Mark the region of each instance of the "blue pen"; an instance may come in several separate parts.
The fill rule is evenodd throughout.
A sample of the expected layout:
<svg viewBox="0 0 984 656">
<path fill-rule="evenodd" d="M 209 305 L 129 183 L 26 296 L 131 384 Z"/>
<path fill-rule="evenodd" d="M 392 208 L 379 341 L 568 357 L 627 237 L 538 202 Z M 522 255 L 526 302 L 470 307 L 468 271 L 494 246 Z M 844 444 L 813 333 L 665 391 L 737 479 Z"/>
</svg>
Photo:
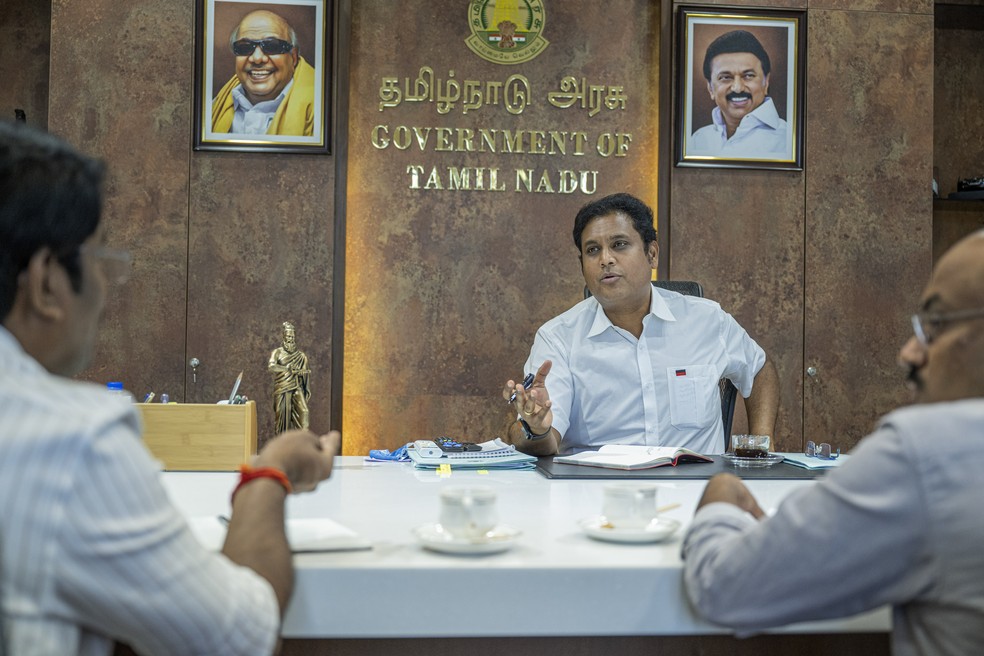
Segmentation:
<svg viewBox="0 0 984 656">
<path fill-rule="evenodd" d="M 524 389 L 528 390 L 532 386 L 534 379 L 534 374 L 530 373 L 531 374 L 527 374 L 523 381 L 523 385 Z M 515 390 L 511 395 L 508 401 L 508 404 L 512 404 L 516 400 L 517 396 L 517 392 Z"/>
</svg>

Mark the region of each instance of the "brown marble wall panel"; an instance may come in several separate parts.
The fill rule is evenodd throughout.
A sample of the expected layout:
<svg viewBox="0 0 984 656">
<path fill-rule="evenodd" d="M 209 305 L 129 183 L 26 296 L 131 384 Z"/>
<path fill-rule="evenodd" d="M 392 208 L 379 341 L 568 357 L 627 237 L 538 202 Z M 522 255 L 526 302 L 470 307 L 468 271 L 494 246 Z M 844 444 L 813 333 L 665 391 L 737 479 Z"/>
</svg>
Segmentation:
<svg viewBox="0 0 984 656">
<path fill-rule="evenodd" d="M 4 84 L 0 86 L 0 120 L 15 120 L 15 109 L 25 109 L 28 124 L 47 129 L 49 58 L 51 11 L 51 0 L 6 0 L 0 20 L 0 53 L 3 61 L 8 63 L 4 73 Z"/>
<path fill-rule="evenodd" d="M 444 0 L 395 10 L 389 1 L 371 0 L 353 4 L 347 215 L 344 404 L 345 453 L 365 453 L 370 446 L 396 446 L 410 438 L 446 434 L 482 438 L 500 434 L 509 414 L 498 395 L 505 380 L 520 376 L 536 327 L 582 298 L 583 283 L 570 233 L 575 212 L 587 200 L 625 189 L 655 203 L 657 138 L 656 9 L 641 0 L 617 4 L 547 3 L 544 36 L 551 44 L 532 62 L 511 66 L 489 63 L 471 52 L 463 42 L 469 35 L 466 4 Z M 434 69 L 434 78 L 459 80 L 502 81 L 517 73 L 529 79 L 531 104 L 514 116 L 499 103 L 464 113 L 461 104 L 441 115 L 433 102 L 407 103 L 380 111 L 380 87 L 383 76 L 414 79 L 423 65 Z M 582 131 L 588 134 L 583 154 L 484 153 L 434 150 L 437 128 Z M 588 84 L 623 85 L 628 99 L 624 110 L 602 110 L 593 116 L 579 106 L 559 110 L 546 102 L 565 75 L 585 78 Z M 446 188 L 448 167 L 485 167 L 484 184 L 489 187 L 489 168 L 496 168 L 501 191 L 412 189 L 407 167 L 424 166 L 421 186 L 434 167 Z M 598 171 L 592 194 L 517 191 L 516 168 L 533 170 L 535 190 L 545 172 L 557 192 L 557 170 Z M 372 131 L 376 125 L 387 125 L 391 136 L 400 125 L 433 130 L 427 147 L 373 148 Z M 627 132 L 633 136 L 626 158 L 601 157 L 594 148 L 599 134 Z"/>
<path fill-rule="evenodd" d="M 228 396 L 238 371 L 245 371 L 240 392 L 257 401 L 258 427 L 261 445 L 273 433 L 272 378 L 266 368 L 270 353 L 282 343 L 282 321 L 294 323 L 298 347 L 308 355 L 311 371 L 311 429 L 326 433 L 330 425 L 332 285 L 334 158 L 321 156 L 199 152 L 192 156 L 190 200 L 188 314 L 188 358 L 197 357 L 201 362 L 196 382 L 187 376 L 188 401 L 209 402 Z"/>
<path fill-rule="evenodd" d="M 809 4 L 810 10 L 836 10 L 866 12 L 877 12 L 911 14 L 933 14 L 934 6 L 934 0 L 810 0 Z"/>
<path fill-rule="evenodd" d="M 708 6 L 711 10 L 717 5 L 753 8 L 763 8 L 763 5 L 768 5 L 767 9 L 806 9 L 809 3 L 808 0 L 774 0 L 770 2 L 764 2 L 761 0 L 710 0 L 699 2 L 690 2 L 683 0 L 684 1 L 674 2 L 674 6 Z"/>
<path fill-rule="evenodd" d="M 935 68 L 934 83 L 934 152 L 933 163 L 939 172 L 938 182 L 941 197 L 946 198 L 949 193 L 957 191 L 958 179 L 984 176 L 984 84 L 984 58 L 982 58 L 984 34 L 980 20 L 977 29 L 959 29 L 954 25 L 935 30 L 934 53 Z M 984 5 L 973 10 L 984 19 Z M 969 20 L 964 25 L 974 25 Z"/>
<path fill-rule="evenodd" d="M 925 94 L 913 91 L 932 89 L 932 16 L 811 10 L 810 21 L 807 121 L 806 262 L 805 346 L 806 366 L 815 366 L 819 374 L 806 382 L 804 424 L 807 437 L 830 439 L 844 448 L 868 432 L 878 417 L 907 399 L 896 360 L 897 349 L 910 334 L 908 319 L 930 272 L 932 235 L 929 181 L 931 177 L 933 113 Z"/>
<path fill-rule="evenodd" d="M 84 151 L 105 158 L 109 169 L 103 218 L 107 227 L 109 244 L 130 249 L 135 261 L 130 282 L 110 293 L 95 361 L 84 377 L 101 382 L 120 379 L 135 394 L 166 391 L 179 401 L 183 395 L 187 253 L 188 166 L 193 29 L 192 4 L 139 0 L 123 3 L 110 0 L 93 0 L 83 3 L 56 0 L 51 4 L 50 131 L 64 137 Z"/>
<path fill-rule="evenodd" d="M 313 363 L 312 428 L 329 429 L 332 287 L 334 158 L 321 156 L 192 152 L 190 143 L 193 66 L 194 4 L 142 0 L 121 5 L 104 0 L 85 3 L 54 2 L 52 12 L 51 128 L 85 150 L 106 158 L 109 168 L 105 217 L 111 242 L 132 250 L 135 270 L 129 283 L 111 294 L 95 361 L 84 377 L 101 382 L 120 378 L 137 396 L 151 390 L 177 401 L 211 402 L 228 395 L 238 371 L 245 371 L 241 392 L 257 400 L 261 444 L 272 428 L 271 379 L 265 368 L 268 356 L 281 340 L 280 322 L 295 321 L 298 341 Z M 187 363 L 193 356 L 202 362 L 194 381 Z M 146 48 L 148 42 L 167 44 L 167 57 L 157 48 Z"/>
<path fill-rule="evenodd" d="M 781 403 L 776 431 L 777 443 L 782 450 L 799 450 L 802 434 L 803 336 L 803 288 L 804 174 L 798 172 L 679 168 L 672 171 L 670 224 L 671 236 L 670 278 L 699 280 L 703 285 L 706 297 L 715 300 L 739 322 L 770 356 L 779 371 Z M 738 403 L 735 432 L 744 426 L 743 403 Z"/>
</svg>

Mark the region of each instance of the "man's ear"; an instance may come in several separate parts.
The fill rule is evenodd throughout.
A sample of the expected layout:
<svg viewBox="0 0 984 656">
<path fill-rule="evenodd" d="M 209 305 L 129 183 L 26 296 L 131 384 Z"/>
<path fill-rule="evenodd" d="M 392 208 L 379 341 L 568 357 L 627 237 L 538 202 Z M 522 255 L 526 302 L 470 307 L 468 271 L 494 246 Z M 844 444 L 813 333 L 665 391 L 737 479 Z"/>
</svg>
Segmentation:
<svg viewBox="0 0 984 656">
<path fill-rule="evenodd" d="M 23 295 L 24 309 L 47 321 L 57 322 L 65 317 L 64 305 L 65 295 L 73 293 L 67 273 L 49 248 L 45 247 L 32 254 L 27 266 L 21 273 L 18 279 L 18 296 Z"/>
<path fill-rule="evenodd" d="M 710 81 L 707 81 L 707 89 L 710 97 L 712 101 L 715 100 L 714 96 L 714 92 Z"/>
<path fill-rule="evenodd" d="M 659 254 L 659 249 L 657 241 L 653 240 L 648 247 L 648 253 L 647 253 L 650 265 L 652 269 L 656 269 L 658 264 Z"/>
</svg>

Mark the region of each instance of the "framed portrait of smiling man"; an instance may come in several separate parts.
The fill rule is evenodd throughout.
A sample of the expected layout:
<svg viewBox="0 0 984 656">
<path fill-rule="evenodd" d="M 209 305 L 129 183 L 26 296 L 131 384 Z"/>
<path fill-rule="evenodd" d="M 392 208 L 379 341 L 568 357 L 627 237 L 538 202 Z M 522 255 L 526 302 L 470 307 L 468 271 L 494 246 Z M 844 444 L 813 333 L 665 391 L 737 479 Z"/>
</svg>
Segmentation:
<svg viewBox="0 0 984 656">
<path fill-rule="evenodd" d="M 194 149 L 254 152 L 284 152 L 326 154 L 330 152 L 331 26 L 332 9 L 331 0 L 197 0 Z"/>
<path fill-rule="evenodd" d="M 805 81 L 806 12 L 716 7 L 679 7 L 676 160 L 677 166 L 802 170 L 804 131 L 803 89 Z"/>
</svg>

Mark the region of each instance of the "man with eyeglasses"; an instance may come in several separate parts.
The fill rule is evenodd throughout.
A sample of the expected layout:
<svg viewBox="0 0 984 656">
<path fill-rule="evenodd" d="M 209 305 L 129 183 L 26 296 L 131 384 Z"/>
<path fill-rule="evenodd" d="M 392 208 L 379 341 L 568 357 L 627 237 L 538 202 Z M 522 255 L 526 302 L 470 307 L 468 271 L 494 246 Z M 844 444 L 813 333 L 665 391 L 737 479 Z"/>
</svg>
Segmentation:
<svg viewBox="0 0 984 656">
<path fill-rule="evenodd" d="M 158 465 L 141 443 L 139 414 L 134 406 L 96 385 L 69 380 L 88 365 L 108 287 L 125 277 L 130 256 L 106 246 L 100 225 L 102 165 L 51 136 L 17 123 L 0 123 L 0 505 L 0 653 L 42 655 L 111 654 L 114 640 L 129 644 L 140 654 L 269 654 L 275 649 L 281 616 L 293 590 L 293 568 L 284 529 L 284 504 L 287 493 L 310 491 L 329 475 L 340 437 L 336 431 L 320 437 L 306 431 L 288 432 L 270 441 L 244 473 L 234 495 L 228 533 L 221 554 L 209 552 L 199 544 L 161 486 Z"/>
<path fill-rule="evenodd" d="M 695 606 L 707 619 L 748 632 L 800 621 L 846 616 L 888 604 L 893 606 L 892 648 L 894 654 L 980 654 L 984 642 L 984 405 L 984 230 L 960 241 L 941 258 L 923 294 L 920 312 L 913 319 L 914 336 L 905 343 L 899 356 L 917 403 L 884 416 L 875 432 L 861 441 L 847 462 L 810 487 L 790 495 L 768 519 L 747 488 L 735 476 L 721 475 L 710 480 L 683 544 L 686 589 Z"/>
<path fill-rule="evenodd" d="M 270 11 L 258 10 L 246 15 L 230 35 L 230 47 L 236 59 L 236 74 L 222 88 L 213 100 L 212 111 L 212 128 L 214 132 L 257 135 L 261 134 L 307 136 L 313 136 L 315 69 L 299 55 L 296 33 L 284 18 Z"/>
</svg>

